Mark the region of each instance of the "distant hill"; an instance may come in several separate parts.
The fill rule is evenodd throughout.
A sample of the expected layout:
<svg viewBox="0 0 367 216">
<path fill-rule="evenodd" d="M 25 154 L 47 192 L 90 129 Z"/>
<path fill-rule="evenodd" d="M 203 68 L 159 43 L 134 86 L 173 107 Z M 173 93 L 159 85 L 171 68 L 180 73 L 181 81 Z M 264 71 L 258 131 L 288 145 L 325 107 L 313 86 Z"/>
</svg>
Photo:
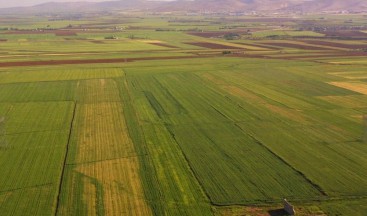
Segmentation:
<svg viewBox="0 0 367 216">
<path fill-rule="evenodd" d="M 0 9 L 0 13 L 51 13 L 74 12 L 86 11 L 84 12 L 96 11 L 131 10 L 142 10 L 156 12 L 189 11 L 194 12 L 204 11 L 219 12 L 254 11 L 277 12 L 300 12 L 298 11 L 307 12 L 343 11 L 359 12 L 362 11 L 367 11 L 367 0 L 179 0 L 170 2 L 164 1 L 130 0 L 119 0 L 121 1 L 91 2 L 72 2 L 58 3 L 52 2 L 29 7 L 20 7 L 16 8 Z"/>
<path fill-rule="evenodd" d="M 155 8 L 160 11 L 178 11 L 183 9 L 187 11 L 212 11 L 216 12 L 227 11 L 274 11 L 281 10 L 288 7 L 297 5 L 294 0 L 196 0 L 192 1 L 181 1 L 173 2 L 163 5 L 159 8 Z M 297 0 L 298 3 L 303 0 Z"/>
<path fill-rule="evenodd" d="M 315 12 L 336 11 L 341 11 L 345 10 L 347 11 L 356 12 L 367 11 L 367 0 L 311 0 L 313 1 L 303 2 L 305 3 L 295 5 L 285 9 L 292 11 L 297 11 L 310 12 L 317 11 Z"/>
</svg>

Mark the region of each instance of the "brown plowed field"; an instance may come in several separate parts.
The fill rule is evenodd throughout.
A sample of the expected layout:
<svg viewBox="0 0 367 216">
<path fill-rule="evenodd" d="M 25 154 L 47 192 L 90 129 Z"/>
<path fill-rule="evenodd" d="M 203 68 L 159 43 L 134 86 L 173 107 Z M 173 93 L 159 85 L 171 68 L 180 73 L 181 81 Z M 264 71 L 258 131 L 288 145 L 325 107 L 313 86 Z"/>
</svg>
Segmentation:
<svg viewBox="0 0 367 216">
<path fill-rule="evenodd" d="M 55 35 L 58 36 L 77 36 L 77 33 L 73 31 L 67 31 L 62 30 L 58 31 L 55 31 Z"/>
<path fill-rule="evenodd" d="M 149 44 L 163 47 L 172 48 L 179 48 L 177 47 L 172 45 L 161 43 L 149 43 Z"/>
<path fill-rule="evenodd" d="M 301 44 L 297 44 L 281 42 L 266 42 L 261 44 L 276 46 L 284 47 L 288 48 L 292 48 L 308 50 L 330 50 L 330 49 L 322 47 L 312 46 L 305 45 Z"/>
<path fill-rule="evenodd" d="M 202 47 L 212 49 L 243 49 L 243 48 L 231 46 L 220 44 L 205 42 L 187 42 L 189 43 L 184 43 L 186 44 Z"/>
<path fill-rule="evenodd" d="M 92 40 L 89 42 L 96 44 L 104 44 L 104 41 L 96 40 Z"/>
<path fill-rule="evenodd" d="M 333 42 L 326 41 L 308 40 L 304 40 L 303 42 L 310 44 L 326 46 L 336 47 L 338 48 L 355 49 L 367 49 L 367 44 L 345 44 Z"/>
<path fill-rule="evenodd" d="M 304 55 L 285 56 L 283 57 L 270 56 L 270 58 L 279 59 L 291 60 L 294 59 L 310 59 L 325 58 L 329 58 L 336 57 L 340 58 L 347 57 L 354 57 L 367 56 L 367 53 L 361 52 L 335 52 L 337 53 L 329 54 L 311 55 L 308 56 Z"/>
<path fill-rule="evenodd" d="M 240 44 L 250 46 L 263 48 L 275 50 L 279 50 L 282 48 L 280 48 L 269 46 L 257 44 L 246 43 L 245 43 L 240 42 L 236 44 Z"/>
<path fill-rule="evenodd" d="M 366 33 L 359 31 L 328 31 L 324 32 L 320 32 L 326 35 L 328 37 L 366 37 L 367 39 L 367 33 Z"/>
</svg>

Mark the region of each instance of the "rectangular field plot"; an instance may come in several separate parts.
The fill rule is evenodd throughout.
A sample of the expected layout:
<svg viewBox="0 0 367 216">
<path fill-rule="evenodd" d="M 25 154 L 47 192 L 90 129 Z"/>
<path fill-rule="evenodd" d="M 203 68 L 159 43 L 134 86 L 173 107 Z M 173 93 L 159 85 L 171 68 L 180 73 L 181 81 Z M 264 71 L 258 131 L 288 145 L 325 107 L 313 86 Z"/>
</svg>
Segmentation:
<svg viewBox="0 0 367 216">
<path fill-rule="evenodd" d="M 178 145 L 197 180 L 212 203 L 221 204 L 244 204 L 278 200 L 285 196 L 297 200 L 317 199 L 327 196 L 340 196 L 365 195 L 367 184 L 367 176 L 360 170 L 366 163 L 363 154 L 356 156 L 358 151 L 366 151 L 361 142 L 363 131 L 361 116 L 365 107 L 362 95 L 355 91 L 328 84 L 329 80 L 336 80 L 335 76 L 327 73 L 336 69 L 331 64 L 321 70 L 316 64 L 304 63 L 302 70 L 296 64 L 279 61 L 268 61 L 264 65 L 261 60 L 250 61 L 239 59 L 233 60 L 232 65 L 225 67 L 231 60 L 223 59 L 223 65 L 220 64 L 221 59 L 217 58 L 211 66 L 208 59 L 197 71 L 194 65 L 190 70 L 182 63 L 174 68 L 169 64 L 157 67 L 152 63 L 150 68 L 126 68 L 126 87 L 133 104 L 136 117 L 144 132 L 146 145 L 156 146 L 163 138 L 161 134 L 169 133 L 173 142 Z M 164 171 L 156 171 L 158 180 Z M 155 133 L 151 133 L 149 128 L 154 128 Z M 347 103 L 341 104 L 343 100 L 345 96 Z M 218 63 L 218 70 L 212 69 Z M 173 181 L 168 179 L 161 182 Z"/>
<path fill-rule="evenodd" d="M 6 192 L 0 192 L 0 211 L 2 215 L 8 215 L 21 216 L 26 214 L 29 215 L 53 215 L 55 207 L 55 200 L 57 193 L 58 185 L 49 185 L 37 186 L 29 188 L 19 189 Z"/>
<path fill-rule="evenodd" d="M 61 204 L 57 215 L 143 215 L 141 216 L 150 215 L 150 209 L 145 198 L 141 182 L 139 176 L 139 163 L 137 157 L 106 160 L 93 163 L 89 163 L 77 165 L 68 165 L 66 172 L 61 197 Z"/>
<path fill-rule="evenodd" d="M 9 71 L 4 71 L 0 72 L 0 83 L 13 83 L 34 82 L 55 81 L 76 80 L 104 78 L 110 78 L 122 76 L 122 72 L 121 69 L 99 68 L 96 69 L 92 68 L 84 68 L 50 67 L 40 67 L 36 69 L 32 68 L 13 69 Z"/>
<path fill-rule="evenodd" d="M 162 128 L 161 130 L 168 130 L 182 150 L 190 166 L 212 202 L 218 204 L 250 203 L 260 200 L 268 200 L 279 199 L 284 196 L 302 198 L 316 197 L 321 196 L 321 192 L 311 184 L 301 175 L 249 136 L 235 125 L 236 117 L 241 121 L 251 118 L 252 113 L 241 112 L 223 97 L 209 87 L 201 84 L 195 75 L 171 74 L 155 76 L 156 80 L 148 82 L 142 75 L 132 78 L 135 88 L 133 93 L 138 116 L 144 125 L 161 123 L 165 125 L 166 129 Z M 149 90 L 149 94 L 139 93 Z M 137 85 L 142 89 L 136 89 Z"/>
<path fill-rule="evenodd" d="M 6 136 L 7 142 L 8 142 L 6 147 L 1 148 L 0 153 L 1 174 L 0 179 L 1 191 L 8 191 L 37 186 L 57 184 L 61 174 L 68 136 L 68 131 L 63 132 L 53 132 L 31 133 L 13 136 Z"/>
<path fill-rule="evenodd" d="M 363 79 L 367 79 L 367 72 L 365 71 L 353 71 L 351 72 L 338 72 L 330 73 L 330 74 L 342 77 L 348 79 L 354 80 Z"/>
<path fill-rule="evenodd" d="M 0 106 L 7 106 L 7 113 L 2 114 L 6 117 L 6 126 L 5 124 L 7 134 L 14 134 L 35 132 L 50 131 L 68 130 L 70 125 L 70 121 L 72 114 L 73 102 L 41 102 L 39 103 L 22 103 L 4 104 L 0 104 Z"/>
<path fill-rule="evenodd" d="M 0 104 L 0 116 L 5 116 L 5 120 L 2 126 L 5 136 L 2 135 L 0 151 L 0 208 L 1 214 L 10 215 L 24 215 L 24 211 L 31 215 L 50 215 L 54 213 L 61 175 L 64 163 L 70 130 L 69 129 L 71 123 L 73 104 L 69 102 L 50 102 L 48 103 L 24 103 Z"/>
<path fill-rule="evenodd" d="M 69 164 L 89 163 L 97 161 L 101 161 L 136 156 L 136 153 L 134 147 L 131 142 L 126 126 L 123 115 L 123 105 L 120 103 L 97 103 L 93 104 L 83 104 L 77 105 L 77 113 L 73 128 L 72 144 L 71 145 L 76 148 L 71 148 L 68 160 Z"/>
<path fill-rule="evenodd" d="M 112 79 L 92 79 L 88 80 L 82 80 L 78 81 L 76 85 L 77 85 L 76 100 L 80 103 L 88 103 L 111 102 L 120 102 L 120 98 L 119 93 L 116 82 Z"/>
<path fill-rule="evenodd" d="M 331 82 L 329 83 L 338 87 L 346 89 L 362 94 L 367 95 L 367 85 L 366 83 L 356 82 Z"/>
<path fill-rule="evenodd" d="M 22 83 L 0 84 L 0 102 L 29 102 L 34 101 L 32 102 L 53 101 L 70 101 L 74 99 L 74 90 L 76 86 L 76 81 L 66 81 L 64 82 L 60 81 L 58 82 L 40 82 Z"/>
<path fill-rule="evenodd" d="M 73 126 L 73 130 L 65 177 L 64 176 L 59 213 L 59 215 L 72 215 L 76 214 L 95 215 L 149 215 L 151 211 L 145 198 L 140 176 L 140 171 L 138 155 L 130 138 L 123 114 L 123 104 L 116 102 L 103 103 L 90 103 L 77 105 L 76 116 Z M 96 83 L 101 83 L 98 79 Z"/>
</svg>

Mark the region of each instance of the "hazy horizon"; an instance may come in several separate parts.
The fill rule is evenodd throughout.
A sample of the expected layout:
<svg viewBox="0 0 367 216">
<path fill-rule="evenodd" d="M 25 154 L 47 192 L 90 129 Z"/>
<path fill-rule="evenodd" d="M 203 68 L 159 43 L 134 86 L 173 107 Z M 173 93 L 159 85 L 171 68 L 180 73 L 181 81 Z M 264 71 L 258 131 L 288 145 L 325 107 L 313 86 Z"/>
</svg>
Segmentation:
<svg viewBox="0 0 367 216">
<path fill-rule="evenodd" d="M 39 4 L 50 2 L 96 2 L 113 1 L 119 1 L 117 0 L 27 0 L 19 1 L 9 2 L 9 0 L 0 0 L 0 8 L 20 7 L 25 6 L 33 6 Z M 162 1 L 171 1 L 169 0 L 159 0 Z"/>
<path fill-rule="evenodd" d="M 31 6 L 48 2 L 99 2 L 108 1 L 106 0 L 31 0 L 15 1 L 11 1 L 11 2 L 7 0 L 0 0 L 0 8 L 16 7 L 27 6 Z"/>
</svg>

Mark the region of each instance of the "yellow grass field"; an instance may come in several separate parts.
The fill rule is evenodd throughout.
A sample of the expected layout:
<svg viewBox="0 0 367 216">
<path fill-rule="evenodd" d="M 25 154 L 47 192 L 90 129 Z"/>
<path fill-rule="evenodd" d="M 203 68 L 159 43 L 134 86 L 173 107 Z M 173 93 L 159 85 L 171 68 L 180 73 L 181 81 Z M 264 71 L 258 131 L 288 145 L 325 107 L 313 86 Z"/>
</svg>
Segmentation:
<svg viewBox="0 0 367 216">
<path fill-rule="evenodd" d="M 356 92 L 366 95 L 367 95 L 367 84 L 355 82 L 329 82 L 329 84 L 339 87 L 343 88 Z"/>
<path fill-rule="evenodd" d="M 91 79 L 77 81 L 77 90 L 76 94 L 78 103 L 73 127 L 72 146 L 73 150 L 68 160 L 69 169 L 67 174 L 68 182 L 72 185 L 66 188 L 65 195 L 67 204 L 61 208 L 60 215 L 73 215 L 77 214 L 96 215 L 150 215 L 151 211 L 146 202 L 140 176 L 139 160 L 132 141 L 129 136 L 127 127 L 123 113 L 124 106 L 120 99 L 118 90 L 115 81 L 111 79 Z M 83 209 L 79 210 L 76 203 L 82 203 Z"/>
</svg>

